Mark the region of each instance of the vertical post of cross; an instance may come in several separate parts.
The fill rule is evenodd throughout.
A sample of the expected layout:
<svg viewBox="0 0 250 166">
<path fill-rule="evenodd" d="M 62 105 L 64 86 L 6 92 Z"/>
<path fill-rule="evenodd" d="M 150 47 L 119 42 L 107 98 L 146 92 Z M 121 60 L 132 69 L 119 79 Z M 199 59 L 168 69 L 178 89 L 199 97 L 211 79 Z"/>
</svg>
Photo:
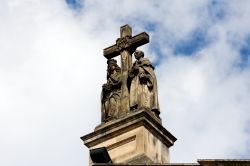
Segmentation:
<svg viewBox="0 0 250 166">
<path fill-rule="evenodd" d="M 132 65 L 132 51 L 131 53 L 129 49 L 124 49 L 120 51 L 121 57 L 121 65 L 122 77 L 121 94 L 121 111 L 119 112 L 122 116 L 122 114 L 126 114 L 129 110 L 129 92 L 127 84 L 128 72 Z M 132 36 L 132 30 L 130 26 L 129 25 L 125 25 L 120 28 L 120 39 L 127 38 L 131 38 Z"/>
</svg>

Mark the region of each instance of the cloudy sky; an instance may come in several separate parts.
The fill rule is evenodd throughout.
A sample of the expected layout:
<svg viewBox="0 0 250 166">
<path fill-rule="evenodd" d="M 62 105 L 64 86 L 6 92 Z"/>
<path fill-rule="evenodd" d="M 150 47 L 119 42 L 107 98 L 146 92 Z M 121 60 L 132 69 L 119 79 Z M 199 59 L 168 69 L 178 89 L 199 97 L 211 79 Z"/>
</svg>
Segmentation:
<svg viewBox="0 0 250 166">
<path fill-rule="evenodd" d="M 150 43 L 140 48 L 156 67 L 155 71 L 158 77 L 159 95 L 163 125 L 179 139 L 171 149 L 171 162 L 194 162 L 198 159 L 211 158 L 250 158 L 250 21 L 250 0 L 166 0 L 162 1 L 144 0 L 119 0 L 0 0 L 0 7 L 0 140 L 0 166 L 7 166 L 82 166 L 88 164 L 88 150 L 80 140 L 81 136 L 93 131 L 94 127 L 100 123 L 100 98 L 101 86 L 105 81 L 106 71 L 106 61 L 102 54 L 103 49 L 114 43 L 119 34 L 119 27 L 127 23 L 132 27 L 135 34 L 145 31 L 150 35 Z"/>
</svg>

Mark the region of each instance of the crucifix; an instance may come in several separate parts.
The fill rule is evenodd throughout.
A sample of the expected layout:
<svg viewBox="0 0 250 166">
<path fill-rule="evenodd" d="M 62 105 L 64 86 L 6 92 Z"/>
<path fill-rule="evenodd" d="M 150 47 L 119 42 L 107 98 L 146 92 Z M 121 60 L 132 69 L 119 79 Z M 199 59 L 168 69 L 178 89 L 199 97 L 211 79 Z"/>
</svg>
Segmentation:
<svg viewBox="0 0 250 166">
<path fill-rule="evenodd" d="M 126 114 L 130 110 L 129 101 L 129 91 L 127 85 L 128 72 L 129 70 L 132 66 L 132 55 L 136 49 L 136 48 L 145 44 L 149 42 L 149 35 L 145 32 L 143 32 L 137 35 L 133 36 L 132 35 L 132 30 L 130 26 L 126 24 L 120 28 L 120 38 L 117 39 L 115 44 L 103 50 L 103 53 L 106 58 L 109 59 L 113 58 L 119 55 L 121 56 L 121 83 L 122 81 L 121 90 L 121 109 L 119 112 L 119 116 Z"/>
</svg>

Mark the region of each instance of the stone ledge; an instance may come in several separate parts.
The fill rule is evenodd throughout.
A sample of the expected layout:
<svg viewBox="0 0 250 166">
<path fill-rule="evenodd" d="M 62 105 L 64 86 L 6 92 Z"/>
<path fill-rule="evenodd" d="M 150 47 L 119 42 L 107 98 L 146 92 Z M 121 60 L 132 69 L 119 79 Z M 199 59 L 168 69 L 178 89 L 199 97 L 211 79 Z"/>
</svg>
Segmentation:
<svg viewBox="0 0 250 166">
<path fill-rule="evenodd" d="M 171 147 L 177 139 L 168 131 L 162 126 L 160 121 L 149 111 L 143 110 L 137 110 L 139 111 L 134 111 L 125 116 L 121 118 L 104 124 L 96 127 L 95 131 L 80 138 L 84 141 L 85 145 L 90 148 L 106 140 L 110 139 L 127 132 L 140 126 L 144 126 L 163 142 L 163 143 L 167 145 L 167 147 Z"/>
<path fill-rule="evenodd" d="M 195 163 L 175 163 L 171 164 L 146 164 L 146 166 L 200 166 L 199 164 Z M 91 166 L 145 166 L 145 164 L 104 164 L 98 163 L 100 164 L 94 164 Z"/>
<path fill-rule="evenodd" d="M 198 159 L 197 162 L 199 163 L 178 163 L 160 164 L 147 164 L 147 166 L 250 166 L 250 159 Z M 104 164 L 98 163 L 100 164 L 95 163 L 97 164 L 93 164 L 93 166 L 145 166 L 145 164 Z"/>
<path fill-rule="evenodd" d="M 250 166 L 250 159 L 201 159 L 197 160 L 200 165 L 205 166 Z"/>
<path fill-rule="evenodd" d="M 144 110 L 143 109 L 139 110 L 135 110 L 131 111 L 125 115 L 119 118 L 120 119 L 115 119 L 99 125 L 95 128 L 95 132 L 96 131 L 111 125 L 117 123 L 117 121 L 121 121 L 128 118 L 137 115 L 135 114 L 140 114 L 142 112 L 146 113 L 152 118 L 159 124 L 161 124 L 161 119 L 157 118 L 151 111 Z"/>
</svg>

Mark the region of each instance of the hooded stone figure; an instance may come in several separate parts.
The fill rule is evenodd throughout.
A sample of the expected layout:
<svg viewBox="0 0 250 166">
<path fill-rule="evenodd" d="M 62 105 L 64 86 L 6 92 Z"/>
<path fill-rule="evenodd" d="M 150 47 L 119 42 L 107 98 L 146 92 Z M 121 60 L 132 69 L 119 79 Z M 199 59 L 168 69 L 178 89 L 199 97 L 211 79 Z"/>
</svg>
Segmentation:
<svg viewBox="0 0 250 166">
<path fill-rule="evenodd" d="M 130 108 L 131 110 L 140 109 L 144 109 L 149 110 L 154 112 L 157 117 L 159 117 L 160 112 L 158 100 L 157 80 L 154 72 L 154 68 L 150 61 L 146 58 L 144 58 L 144 53 L 141 51 L 136 50 L 134 54 L 136 60 L 133 65 L 130 71 L 129 72 L 129 77 L 131 82 L 130 85 Z"/>
<path fill-rule="evenodd" d="M 117 65 L 117 61 L 113 59 L 109 59 L 107 62 L 108 66 L 107 71 L 107 83 L 103 84 L 102 88 L 101 99 L 102 120 L 102 122 L 105 122 L 110 120 L 114 118 L 117 118 L 118 112 L 120 110 L 120 106 L 121 86 L 121 68 Z"/>
</svg>

